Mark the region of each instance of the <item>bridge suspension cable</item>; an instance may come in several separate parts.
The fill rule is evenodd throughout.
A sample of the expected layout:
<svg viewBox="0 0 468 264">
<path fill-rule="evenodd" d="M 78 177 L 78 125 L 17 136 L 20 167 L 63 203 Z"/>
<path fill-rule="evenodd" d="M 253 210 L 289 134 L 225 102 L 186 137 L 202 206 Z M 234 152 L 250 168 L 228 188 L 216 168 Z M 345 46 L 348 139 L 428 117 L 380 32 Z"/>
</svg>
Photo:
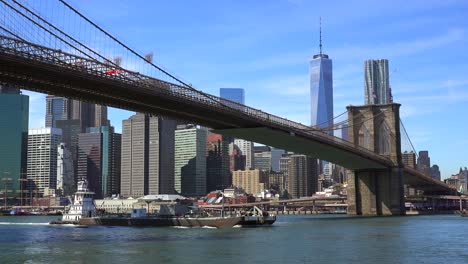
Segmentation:
<svg viewBox="0 0 468 264">
<path fill-rule="evenodd" d="M 68 71 L 67 74 L 82 74 L 83 78 L 100 78 L 99 80 L 117 83 L 130 88 L 137 88 L 144 91 L 157 89 L 157 94 L 163 94 L 172 100 L 185 100 L 191 104 L 198 104 L 199 107 L 232 114 L 242 120 L 252 119 L 252 124 L 279 129 L 292 134 L 297 133 L 309 136 L 313 136 L 331 144 L 337 144 L 351 151 L 359 151 L 368 156 L 378 159 L 374 153 L 322 131 L 290 120 L 269 114 L 257 109 L 216 97 L 197 90 L 173 75 L 169 75 L 159 66 L 148 60 L 87 18 L 63 0 L 59 0 L 60 6 L 50 5 L 51 1 L 32 1 L 20 2 L 16 0 L 0 0 L 0 7 L 4 12 L 0 17 L 2 21 L 1 27 L 4 34 L 12 37 L 0 36 L 1 51 L 22 60 L 26 63 L 32 61 L 48 65 Z M 105 104 L 104 96 L 113 96 L 106 91 L 93 91 L 81 89 L 77 86 L 69 88 L 81 92 L 86 100 L 96 100 L 89 95 L 99 95 Z M 135 104 L 135 99 L 121 96 L 124 105 Z M 326 129 L 346 124 L 348 121 L 341 121 Z M 235 122 L 223 121 L 235 127 L 241 126 Z M 161 109 L 172 114 L 176 111 L 167 108 Z M 177 84 L 163 81 L 168 77 Z M 17 79 L 11 80 L 14 85 L 19 83 Z M 156 74 L 163 74 L 161 79 L 155 77 Z M 148 108 L 157 113 L 156 107 Z M 343 116 L 345 112 L 332 119 Z M 116 55 L 123 56 L 118 59 Z M 37 82 L 43 80 L 38 78 Z"/>
<path fill-rule="evenodd" d="M 212 96 L 194 88 L 190 85 L 183 81 L 181 79 L 170 73 L 161 67 L 155 64 L 154 63 L 138 53 L 134 50 L 119 40 L 114 36 L 92 21 L 76 9 L 63 0 L 58 0 L 60 2 L 79 16 L 97 29 L 104 34 L 123 47 L 134 55 L 173 79 L 175 81 L 181 84 L 187 88 L 206 97 L 207 98 L 216 101 L 217 103 L 224 104 Z"/>
</svg>

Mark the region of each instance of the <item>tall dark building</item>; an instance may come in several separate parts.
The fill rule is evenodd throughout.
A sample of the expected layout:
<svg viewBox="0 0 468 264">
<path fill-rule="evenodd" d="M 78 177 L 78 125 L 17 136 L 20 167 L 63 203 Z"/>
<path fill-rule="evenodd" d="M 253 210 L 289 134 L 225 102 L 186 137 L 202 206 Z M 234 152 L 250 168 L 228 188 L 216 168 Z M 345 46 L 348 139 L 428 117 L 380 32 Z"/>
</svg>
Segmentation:
<svg viewBox="0 0 468 264">
<path fill-rule="evenodd" d="M 232 178 L 230 170 L 229 143 L 229 141 L 221 135 L 217 134 L 209 133 L 207 139 L 207 160 L 206 164 L 207 168 L 207 192 L 218 190 L 222 190 L 228 187 L 232 184 Z"/>
<path fill-rule="evenodd" d="M 29 97 L 20 93 L 19 89 L 0 86 L 0 179 L 5 178 L 4 183 L 9 186 L 6 188 L 10 198 L 21 198 L 20 194 L 24 187 L 21 183 L 20 179 L 25 179 L 27 170 L 28 127 L 29 107 Z M 20 200 L 11 200 L 7 203 L 16 204 L 21 204 Z M 6 186 L 2 186 L 4 190 Z"/>
<path fill-rule="evenodd" d="M 138 197 L 149 194 L 174 194 L 174 137 L 176 121 L 166 118 L 139 113 L 123 121 L 122 130 L 122 142 L 121 183 L 121 194 L 126 197 Z"/>
<path fill-rule="evenodd" d="M 417 161 L 417 167 L 418 171 L 428 176 L 432 176 L 431 175 L 430 167 L 431 168 L 430 162 L 430 158 L 428 152 L 429 151 L 420 151 L 419 154 Z"/>
<path fill-rule="evenodd" d="M 67 149 L 70 153 L 70 159 L 72 160 L 73 168 L 73 174 L 75 178 L 73 182 L 73 186 L 66 187 L 72 190 L 76 190 L 77 177 L 78 151 L 78 135 L 82 132 L 80 122 L 80 120 L 76 120 L 72 119 L 73 120 L 55 120 L 56 127 L 62 129 L 62 141 Z"/>
<path fill-rule="evenodd" d="M 89 189 L 94 192 L 96 198 L 103 198 L 102 183 L 102 163 L 103 159 L 102 154 L 102 133 L 79 133 L 78 154 L 78 163 L 77 165 L 78 179 L 86 179 L 89 185 Z"/>
<path fill-rule="evenodd" d="M 96 198 L 108 197 L 118 191 L 116 184 L 120 181 L 120 166 L 119 162 L 120 152 L 120 135 L 113 133 L 113 128 L 111 128 L 104 126 L 102 127 L 88 128 L 86 133 L 80 133 L 78 136 L 78 179 L 87 179 L 89 184 L 89 188 L 96 193 Z"/>
<path fill-rule="evenodd" d="M 62 97 L 51 95 L 47 95 L 46 100 L 46 112 L 45 123 L 46 127 L 57 127 L 57 120 L 70 120 L 72 115 L 72 100 Z"/>
<path fill-rule="evenodd" d="M 402 153 L 402 160 L 404 165 L 414 169 L 416 169 L 416 155 L 413 151 L 407 152 L 409 151 L 404 151 L 406 152 Z"/>
<path fill-rule="evenodd" d="M 107 196 L 114 194 L 120 194 L 121 178 L 121 145 L 122 135 L 117 133 L 110 133 L 110 142 L 109 146 L 111 147 L 109 154 L 110 155 L 109 160 L 110 164 L 109 165 L 110 170 L 108 179 L 107 184 Z"/>
<path fill-rule="evenodd" d="M 65 146 L 70 152 L 70 157 L 72 161 L 74 174 L 75 177 L 80 177 L 78 173 L 78 133 L 86 133 L 88 128 L 105 126 L 109 127 L 110 123 L 107 119 L 107 107 L 94 104 L 52 95 L 48 95 L 46 98 L 46 127 L 58 128 L 62 129 L 62 139 Z M 78 178 L 76 178 L 73 183 L 76 184 Z M 75 189 L 75 186 L 71 186 L 70 189 Z"/>
<path fill-rule="evenodd" d="M 73 100 L 72 107 L 73 108 L 71 118 L 72 119 L 80 120 L 80 124 L 84 133 L 88 127 L 92 127 L 109 126 L 109 122 L 107 119 L 107 107 L 90 103 L 80 101 L 76 100 Z"/>
<path fill-rule="evenodd" d="M 430 172 L 431 170 L 431 177 L 435 179 L 440 181 L 441 179 L 441 172 L 440 174 L 439 166 L 435 164 L 431 167 Z"/>
<path fill-rule="evenodd" d="M 318 189 L 318 181 L 317 164 L 317 160 L 303 155 L 292 155 L 289 157 L 288 188 L 288 192 L 292 198 L 297 198 L 305 196 L 310 196 L 315 193 Z"/>
</svg>

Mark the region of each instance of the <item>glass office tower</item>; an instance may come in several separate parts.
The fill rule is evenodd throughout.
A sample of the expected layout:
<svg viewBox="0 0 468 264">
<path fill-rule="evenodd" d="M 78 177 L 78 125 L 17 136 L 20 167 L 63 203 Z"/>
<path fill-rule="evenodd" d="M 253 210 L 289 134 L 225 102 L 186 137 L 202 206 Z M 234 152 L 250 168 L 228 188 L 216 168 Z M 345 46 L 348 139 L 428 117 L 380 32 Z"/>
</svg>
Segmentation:
<svg viewBox="0 0 468 264">
<path fill-rule="evenodd" d="M 311 126 L 318 126 L 322 128 L 333 126 L 333 87 L 332 64 L 332 60 L 328 58 L 328 55 L 321 53 L 313 56 L 313 59 L 310 64 L 310 80 L 311 102 Z M 330 135 L 334 135 L 332 130 L 327 131 Z"/>
<path fill-rule="evenodd" d="M 253 142 L 248 141 L 241 139 L 232 139 L 232 147 L 230 147 L 230 156 L 234 148 L 234 144 L 238 146 L 239 150 L 241 151 L 241 155 L 245 155 L 246 159 L 245 163 L 245 167 L 253 169 L 254 167 L 254 155 L 253 146 L 254 146 Z M 245 104 L 245 93 L 244 89 L 240 88 L 220 88 L 220 97 L 228 100 L 243 104 Z"/>
<path fill-rule="evenodd" d="M 224 99 L 228 99 L 228 100 L 243 104 L 245 104 L 245 93 L 244 89 L 240 88 L 220 88 L 220 97 Z"/>
<path fill-rule="evenodd" d="M 25 178 L 27 167 L 27 151 L 28 129 L 29 97 L 20 93 L 19 89 L 0 86 L 0 179 L 5 178 L 1 181 L 3 190 L 7 188 L 8 204 L 21 204 L 20 200 L 14 200 L 14 198 L 20 198 L 21 189 L 20 185 L 21 183 L 20 179 Z"/>
<path fill-rule="evenodd" d="M 389 71 L 388 60 L 384 59 L 379 59 L 377 60 L 366 60 L 364 63 L 364 69 L 365 77 L 364 75 L 365 87 L 365 105 L 374 104 L 385 104 L 393 102 L 389 81 Z"/>
</svg>

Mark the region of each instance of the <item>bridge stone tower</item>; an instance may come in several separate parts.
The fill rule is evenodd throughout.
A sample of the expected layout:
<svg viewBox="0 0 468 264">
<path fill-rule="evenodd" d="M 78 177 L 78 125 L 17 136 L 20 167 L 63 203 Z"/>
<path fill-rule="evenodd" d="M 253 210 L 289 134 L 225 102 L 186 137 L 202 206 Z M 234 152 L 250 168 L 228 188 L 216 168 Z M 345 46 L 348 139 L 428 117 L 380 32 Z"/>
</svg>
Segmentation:
<svg viewBox="0 0 468 264">
<path fill-rule="evenodd" d="M 393 163 L 393 167 L 383 168 L 372 168 L 361 170 L 348 171 L 348 214 L 373 216 L 380 215 L 405 215 L 403 184 L 403 166 L 401 154 L 400 122 L 399 113 L 400 104 L 392 103 L 391 104 L 356 106 L 347 106 L 349 126 L 348 128 L 349 140 L 358 147 L 362 147 L 375 152 L 390 159 Z"/>
</svg>

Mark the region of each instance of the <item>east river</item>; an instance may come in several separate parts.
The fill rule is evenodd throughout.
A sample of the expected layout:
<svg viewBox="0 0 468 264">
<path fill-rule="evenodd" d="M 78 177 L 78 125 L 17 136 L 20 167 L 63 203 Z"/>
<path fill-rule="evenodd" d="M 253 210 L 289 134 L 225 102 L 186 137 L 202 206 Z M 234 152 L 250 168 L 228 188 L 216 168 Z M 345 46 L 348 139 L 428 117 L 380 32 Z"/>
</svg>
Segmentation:
<svg viewBox="0 0 468 264">
<path fill-rule="evenodd" d="M 332 215 L 334 216 L 281 216 L 272 227 L 219 229 L 201 228 L 169 228 L 97 227 L 82 228 L 49 226 L 47 222 L 58 217 L 0 217 L 0 263 L 205 263 L 233 263 L 237 264 L 252 263 L 396 263 L 468 263 L 468 217 L 447 215 L 366 218 Z"/>
</svg>

